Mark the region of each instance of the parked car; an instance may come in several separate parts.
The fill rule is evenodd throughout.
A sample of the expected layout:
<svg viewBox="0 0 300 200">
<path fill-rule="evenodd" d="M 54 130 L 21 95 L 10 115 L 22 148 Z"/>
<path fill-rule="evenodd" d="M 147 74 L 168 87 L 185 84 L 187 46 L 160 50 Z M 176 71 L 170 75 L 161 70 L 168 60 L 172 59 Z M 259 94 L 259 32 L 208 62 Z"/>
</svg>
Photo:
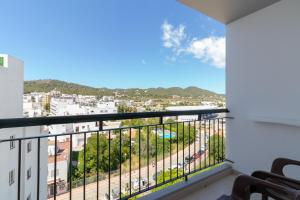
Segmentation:
<svg viewBox="0 0 300 200">
<path fill-rule="evenodd" d="M 148 185 L 148 184 L 147 180 L 142 178 L 142 180 L 141 178 L 139 183 L 139 179 L 134 179 L 131 181 L 131 185 L 134 191 L 135 190 L 139 190 L 139 187 L 141 187 L 141 189 L 145 189 Z"/>
<path fill-rule="evenodd" d="M 199 158 L 201 158 L 202 154 L 206 153 L 204 152 L 206 151 L 200 150 L 196 153 L 194 153 L 193 157 L 192 155 L 193 159 L 194 160 L 195 160 Z"/>
<path fill-rule="evenodd" d="M 183 168 L 183 164 L 181 163 L 177 163 L 179 164 L 173 164 L 171 167 L 172 171 L 174 169 L 178 169 L 176 168 L 181 169 Z M 170 170 L 170 168 L 167 169 Z"/>
<path fill-rule="evenodd" d="M 117 188 L 113 188 L 110 194 L 110 197 L 108 193 L 105 194 L 105 198 L 108 200 L 114 200 L 119 199 L 120 192 L 118 191 L 121 191 Z"/>
<path fill-rule="evenodd" d="M 189 156 L 185 157 L 185 163 L 188 164 L 193 162 L 194 160 L 193 156 L 189 157 L 187 157 Z"/>
</svg>

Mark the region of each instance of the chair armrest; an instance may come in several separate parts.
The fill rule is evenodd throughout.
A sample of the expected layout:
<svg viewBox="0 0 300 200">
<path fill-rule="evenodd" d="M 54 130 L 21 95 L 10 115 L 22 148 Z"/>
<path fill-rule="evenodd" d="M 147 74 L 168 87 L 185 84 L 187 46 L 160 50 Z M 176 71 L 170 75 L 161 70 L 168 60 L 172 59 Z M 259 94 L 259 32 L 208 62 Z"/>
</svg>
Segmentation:
<svg viewBox="0 0 300 200">
<path fill-rule="evenodd" d="M 271 172 L 277 174 L 284 176 L 283 169 L 285 166 L 290 165 L 295 165 L 300 166 L 300 161 L 284 158 L 278 158 L 274 160 L 272 165 Z"/>
<path fill-rule="evenodd" d="M 300 195 L 298 191 L 293 189 L 274 184 L 270 182 L 264 180 L 249 176 L 245 175 L 239 175 L 235 180 L 231 196 L 232 200 L 250 200 L 250 197 L 252 193 L 258 193 L 271 197 L 275 199 L 281 199 L 300 200 Z"/>
<path fill-rule="evenodd" d="M 286 184 L 290 187 L 292 187 L 295 189 L 299 189 L 300 187 L 300 181 L 280 175 L 268 172 L 262 171 L 256 171 L 252 173 L 252 176 L 260 179 L 265 180 L 270 179 L 270 178 L 276 181 L 281 181 Z M 297 188 L 293 187 L 295 184 Z"/>
</svg>

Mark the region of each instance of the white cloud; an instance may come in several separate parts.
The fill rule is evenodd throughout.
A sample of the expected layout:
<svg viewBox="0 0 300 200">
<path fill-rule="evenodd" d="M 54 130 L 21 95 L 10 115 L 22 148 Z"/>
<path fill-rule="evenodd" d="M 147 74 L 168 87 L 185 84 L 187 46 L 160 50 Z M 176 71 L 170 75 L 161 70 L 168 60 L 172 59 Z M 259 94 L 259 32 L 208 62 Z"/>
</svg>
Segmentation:
<svg viewBox="0 0 300 200">
<path fill-rule="evenodd" d="M 218 37 L 212 36 L 204 38 L 195 38 L 189 41 L 187 35 L 185 32 L 185 26 L 181 24 L 179 26 L 175 27 L 171 24 L 166 21 L 165 20 L 161 27 L 163 34 L 162 36 L 163 46 L 172 50 L 172 52 L 176 54 L 172 56 L 178 56 L 183 53 L 189 54 L 205 63 L 212 65 L 218 68 L 225 68 L 225 37 Z"/>
<path fill-rule="evenodd" d="M 143 65 L 146 65 L 147 64 L 145 60 L 143 58 L 141 61 Z"/>
<path fill-rule="evenodd" d="M 174 51 L 178 53 L 179 53 L 182 45 L 182 43 L 185 39 L 186 37 L 185 30 L 185 26 L 180 24 L 178 27 L 175 27 L 166 21 L 164 21 L 164 22 L 161 27 L 161 28 L 163 32 L 162 38 L 163 42 L 163 46 L 166 48 L 170 48 Z"/>
<path fill-rule="evenodd" d="M 225 38 L 223 37 L 206 37 L 208 38 L 198 39 L 193 39 L 193 40 L 189 42 L 189 45 L 185 52 L 192 54 L 194 57 L 212 65 L 216 66 L 218 68 L 224 68 L 225 66 Z"/>
</svg>

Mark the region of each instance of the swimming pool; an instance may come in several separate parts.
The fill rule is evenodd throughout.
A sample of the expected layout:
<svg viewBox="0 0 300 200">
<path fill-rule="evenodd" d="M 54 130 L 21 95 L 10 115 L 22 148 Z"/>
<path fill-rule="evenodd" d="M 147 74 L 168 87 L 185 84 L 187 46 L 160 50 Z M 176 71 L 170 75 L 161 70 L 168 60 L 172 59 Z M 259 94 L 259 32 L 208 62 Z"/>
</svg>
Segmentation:
<svg viewBox="0 0 300 200">
<path fill-rule="evenodd" d="M 160 138 L 171 139 L 171 138 L 175 138 L 176 137 L 176 133 L 174 132 L 164 132 L 164 135 L 163 132 L 160 132 L 159 135 Z"/>
</svg>

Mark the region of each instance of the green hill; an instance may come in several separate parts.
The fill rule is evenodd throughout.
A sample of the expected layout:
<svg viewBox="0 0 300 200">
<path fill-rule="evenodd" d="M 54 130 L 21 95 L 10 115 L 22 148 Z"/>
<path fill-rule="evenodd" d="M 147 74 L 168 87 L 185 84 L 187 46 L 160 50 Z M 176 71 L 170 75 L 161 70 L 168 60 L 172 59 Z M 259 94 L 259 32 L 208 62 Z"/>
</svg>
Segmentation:
<svg viewBox="0 0 300 200">
<path fill-rule="evenodd" d="M 139 89 L 141 88 L 119 89 L 97 88 L 88 86 L 56 80 L 35 80 L 31 81 L 24 81 L 24 93 L 37 92 L 49 92 L 55 89 L 65 94 L 79 94 L 84 95 L 107 96 L 115 96 L 116 93 L 119 97 L 128 98 L 171 98 L 175 95 L 180 97 L 195 98 L 199 98 L 207 100 L 223 100 L 224 96 L 213 92 L 196 87 L 192 87 L 182 88 L 178 87 L 164 88 L 161 87 L 157 88 Z"/>
</svg>

